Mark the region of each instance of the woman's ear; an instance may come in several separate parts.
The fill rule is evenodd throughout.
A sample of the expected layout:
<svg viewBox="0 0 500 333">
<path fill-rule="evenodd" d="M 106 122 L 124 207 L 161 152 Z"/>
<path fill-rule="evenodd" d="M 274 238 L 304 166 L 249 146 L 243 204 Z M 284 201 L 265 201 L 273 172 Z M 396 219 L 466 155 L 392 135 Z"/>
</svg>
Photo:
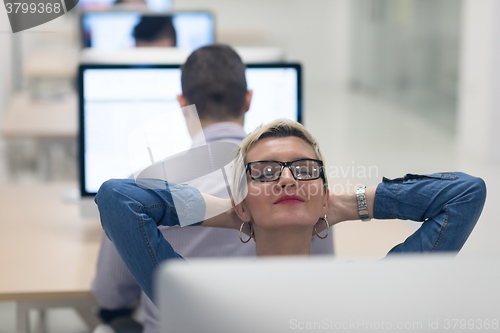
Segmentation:
<svg viewBox="0 0 500 333">
<path fill-rule="evenodd" d="M 231 200 L 233 208 L 239 219 L 243 221 L 244 222 L 248 222 L 252 220 L 252 218 L 251 214 L 246 206 L 245 201 L 242 202 L 237 205 L 235 205 L 234 201 Z"/>
</svg>

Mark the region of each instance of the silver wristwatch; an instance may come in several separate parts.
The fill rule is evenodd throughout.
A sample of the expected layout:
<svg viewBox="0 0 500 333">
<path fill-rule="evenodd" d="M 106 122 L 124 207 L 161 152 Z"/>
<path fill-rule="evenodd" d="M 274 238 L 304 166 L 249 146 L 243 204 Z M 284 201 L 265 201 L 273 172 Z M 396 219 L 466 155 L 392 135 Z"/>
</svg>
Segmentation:
<svg viewBox="0 0 500 333">
<path fill-rule="evenodd" d="M 361 186 L 363 187 L 358 187 L 356 190 L 356 196 L 358 209 L 358 213 L 360 217 L 361 221 L 366 222 L 366 221 L 370 221 L 371 219 L 369 215 L 366 198 L 366 186 Z"/>
</svg>

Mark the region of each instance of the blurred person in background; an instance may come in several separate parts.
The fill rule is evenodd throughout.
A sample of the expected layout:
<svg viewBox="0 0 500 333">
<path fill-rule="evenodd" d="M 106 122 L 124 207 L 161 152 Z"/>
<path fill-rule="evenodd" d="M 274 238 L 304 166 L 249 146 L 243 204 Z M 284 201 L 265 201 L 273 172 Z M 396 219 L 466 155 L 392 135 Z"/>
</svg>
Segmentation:
<svg viewBox="0 0 500 333">
<path fill-rule="evenodd" d="M 132 34 L 135 40 L 135 47 L 175 47 L 177 43 L 176 32 L 172 22 L 171 16 L 142 16 L 138 24 L 134 28 Z"/>
<path fill-rule="evenodd" d="M 114 5 L 147 5 L 147 2 L 144 0 L 116 0 L 114 3 Z"/>
</svg>

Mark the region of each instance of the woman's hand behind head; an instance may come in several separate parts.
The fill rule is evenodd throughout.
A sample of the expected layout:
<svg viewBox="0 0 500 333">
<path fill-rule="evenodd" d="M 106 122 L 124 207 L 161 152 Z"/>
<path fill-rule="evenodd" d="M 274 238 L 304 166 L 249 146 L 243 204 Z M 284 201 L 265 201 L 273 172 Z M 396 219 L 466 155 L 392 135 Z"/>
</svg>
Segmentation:
<svg viewBox="0 0 500 333">
<path fill-rule="evenodd" d="M 205 219 L 200 225 L 206 227 L 212 227 L 239 230 L 242 222 L 234 210 L 232 203 L 230 199 L 224 199 L 213 196 L 207 194 L 201 193 L 204 200 L 206 209 L 205 214 Z"/>
</svg>

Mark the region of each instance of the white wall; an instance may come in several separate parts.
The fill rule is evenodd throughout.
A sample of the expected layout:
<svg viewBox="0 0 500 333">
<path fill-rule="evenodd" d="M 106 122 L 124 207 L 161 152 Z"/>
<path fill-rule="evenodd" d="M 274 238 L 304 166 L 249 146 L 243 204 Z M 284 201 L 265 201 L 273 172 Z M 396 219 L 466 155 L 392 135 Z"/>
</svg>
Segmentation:
<svg viewBox="0 0 500 333">
<path fill-rule="evenodd" d="M 343 87 L 348 79 L 349 74 L 350 6 L 349 0 L 243 0 L 174 0 L 174 9 L 191 8 L 205 8 L 212 11 L 216 17 L 217 32 L 219 41 L 230 43 L 237 40 L 239 45 L 261 45 L 281 47 L 285 52 L 287 60 L 303 62 L 305 77 L 305 86 L 309 87 L 313 84 L 333 84 L 337 87 Z"/>
<path fill-rule="evenodd" d="M 480 157 L 492 161 L 500 161 L 500 0 L 463 0 L 459 89 L 458 118 L 458 141 L 460 149 L 474 156 Z"/>
<path fill-rule="evenodd" d="M 11 45 L 12 35 L 10 26 L 7 15 L 5 10 L 5 6 L 1 5 L 0 8 L 0 123 L 1 125 L 2 118 L 5 113 L 5 108 L 7 105 L 11 92 Z M 5 150 L 5 142 L 0 138 L 0 184 L 6 182 L 7 178 Z"/>
<path fill-rule="evenodd" d="M 6 12 L 3 4 L 0 8 L 0 77 L 0 118 L 3 113 L 7 101 L 10 95 L 11 87 L 11 75 L 10 71 L 11 65 L 11 43 L 12 35 L 11 30 Z"/>
</svg>

